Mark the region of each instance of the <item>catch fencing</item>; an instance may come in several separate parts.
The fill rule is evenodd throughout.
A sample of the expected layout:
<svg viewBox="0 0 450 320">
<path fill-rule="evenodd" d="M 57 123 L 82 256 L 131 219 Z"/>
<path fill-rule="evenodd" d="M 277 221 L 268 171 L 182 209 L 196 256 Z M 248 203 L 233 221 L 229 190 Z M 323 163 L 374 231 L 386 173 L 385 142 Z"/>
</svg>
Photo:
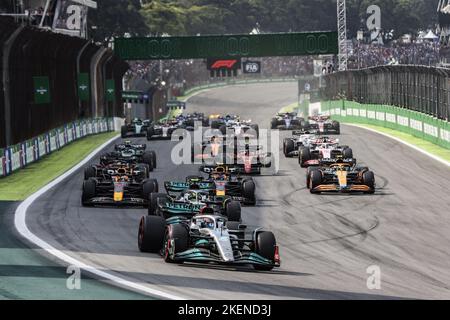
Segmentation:
<svg viewBox="0 0 450 320">
<path fill-rule="evenodd" d="M 91 135 L 110 131 L 114 131 L 114 118 L 100 118 L 98 119 L 90 119 L 75 121 L 20 143 L 0 150 L 0 177 L 6 176 L 36 161 L 49 154 L 62 148 L 66 145 L 81 138 Z"/>
<path fill-rule="evenodd" d="M 367 105 L 395 106 L 407 110 L 418 112 L 443 120 L 450 121 L 450 69 L 421 66 L 400 65 L 396 66 L 383 66 L 365 69 L 334 73 L 324 77 L 326 85 L 321 92 L 322 100 L 339 100 L 343 99 Z"/>
</svg>

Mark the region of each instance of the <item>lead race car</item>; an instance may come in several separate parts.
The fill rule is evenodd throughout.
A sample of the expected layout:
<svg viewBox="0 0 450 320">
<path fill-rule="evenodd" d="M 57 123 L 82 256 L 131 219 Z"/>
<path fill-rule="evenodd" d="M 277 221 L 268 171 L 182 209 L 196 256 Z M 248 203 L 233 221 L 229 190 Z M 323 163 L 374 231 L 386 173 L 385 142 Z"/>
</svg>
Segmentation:
<svg viewBox="0 0 450 320">
<path fill-rule="evenodd" d="M 182 263 L 186 262 L 201 263 L 214 263 L 228 265 L 251 265 L 257 270 L 269 271 L 280 266 L 280 260 L 279 251 L 274 234 L 259 227 L 251 233 L 251 237 L 246 237 L 247 226 L 234 222 L 228 221 L 226 217 L 216 214 L 209 208 L 205 208 L 200 213 L 189 218 L 183 217 L 173 217 L 166 220 L 159 216 L 143 216 L 139 224 L 138 241 L 138 246 L 141 252 L 160 253 L 167 263 Z"/>
<path fill-rule="evenodd" d="M 145 136 L 148 128 L 150 124 L 150 120 L 142 120 L 138 118 L 136 118 L 131 121 L 131 123 L 123 125 L 121 128 L 121 137 L 124 138 L 131 136 L 135 137 L 136 136 Z"/>
<path fill-rule="evenodd" d="M 173 133 L 178 129 L 185 129 L 184 123 L 183 125 L 184 120 L 170 119 L 172 120 L 164 120 L 155 122 L 150 124 L 146 132 L 146 136 L 148 141 L 150 141 L 155 138 L 167 139 L 171 139 Z"/>
<path fill-rule="evenodd" d="M 309 171 L 308 187 L 313 194 L 319 194 L 322 192 L 340 192 L 345 193 L 360 192 L 368 194 L 372 194 L 375 193 L 375 180 L 374 173 L 366 167 L 361 167 L 352 162 L 348 162 L 344 160 L 341 160 L 326 167 L 315 168 Z"/>
<path fill-rule="evenodd" d="M 297 116 L 299 115 L 295 112 L 290 112 L 292 113 L 278 113 L 271 121 L 271 129 L 286 130 L 302 130 L 306 128 L 306 122 L 304 118 Z"/>
</svg>

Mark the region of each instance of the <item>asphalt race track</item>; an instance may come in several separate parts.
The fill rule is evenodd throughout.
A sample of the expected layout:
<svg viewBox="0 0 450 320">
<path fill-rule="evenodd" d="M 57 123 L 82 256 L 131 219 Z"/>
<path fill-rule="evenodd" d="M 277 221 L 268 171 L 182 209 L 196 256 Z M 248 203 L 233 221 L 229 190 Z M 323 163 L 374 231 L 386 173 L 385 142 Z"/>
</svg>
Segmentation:
<svg viewBox="0 0 450 320">
<path fill-rule="evenodd" d="M 277 176 L 256 176 L 258 203 L 256 207 L 243 208 L 243 222 L 249 225 L 262 225 L 273 231 L 280 246 L 282 267 L 269 272 L 255 272 L 251 267 L 233 268 L 210 265 L 173 265 L 164 263 L 160 256 L 140 253 L 137 246 L 137 229 L 140 217 L 147 212 L 143 209 L 83 208 L 80 202 L 83 173 L 82 169 L 37 200 L 28 210 L 27 224 L 31 231 L 57 248 L 80 260 L 129 280 L 185 298 L 206 299 L 357 299 L 450 298 L 450 172 L 447 167 L 393 140 L 359 128 L 343 126 L 340 142 L 350 145 L 359 161 L 368 165 L 376 174 L 377 190 L 375 195 L 311 195 L 305 186 L 305 169 L 300 168 L 296 159 L 280 159 L 280 171 Z M 235 113 L 259 123 L 261 128 L 268 128 L 272 115 L 282 107 L 297 100 L 297 83 L 281 83 L 225 87 L 208 91 L 191 98 L 188 104 L 188 112 L 199 111 L 207 113 Z M 198 173 L 194 165 L 174 166 L 169 159 L 173 142 L 151 141 L 149 147 L 157 151 L 159 168 L 153 174 L 162 186 L 164 180 L 178 179 L 183 181 L 186 175 Z M 369 276 L 365 269 L 373 265 L 379 266 L 381 271 L 381 289 L 369 290 L 366 283 Z"/>
</svg>

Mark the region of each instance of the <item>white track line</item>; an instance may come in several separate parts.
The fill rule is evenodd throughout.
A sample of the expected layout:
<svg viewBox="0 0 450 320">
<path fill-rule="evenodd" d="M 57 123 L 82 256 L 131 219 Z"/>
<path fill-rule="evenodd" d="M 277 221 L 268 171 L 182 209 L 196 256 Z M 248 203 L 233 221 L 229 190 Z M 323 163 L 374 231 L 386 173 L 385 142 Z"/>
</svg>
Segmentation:
<svg viewBox="0 0 450 320">
<path fill-rule="evenodd" d="M 142 285 L 124 279 L 110 273 L 106 272 L 84 263 L 74 258 L 55 248 L 31 232 L 26 225 L 26 217 L 27 211 L 34 201 L 46 192 L 61 182 L 87 163 L 101 151 L 111 143 L 121 136 L 119 134 L 96 149 L 78 164 L 24 200 L 18 207 L 15 212 L 15 226 L 21 236 L 22 236 L 37 246 L 41 248 L 50 254 L 67 263 L 78 267 L 90 273 L 105 279 L 110 280 L 114 283 L 123 287 L 127 287 L 154 296 L 166 299 L 177 300 L 185 300 L 183 298 L 157 290 L 152 289 Z"/>
<path fill-rule="evenodd" d="M 383 132 L 378 131 L 375 129 L 369 128 L 362 125 L 346 123 L 342 123 L 345 125 L 361 128 L 370 131 L 384 136 L 394 140 L 403 144 L 425 155 L 449 167 L 450 167 L 450 162 L 446 161 L 446 160 L 441 158 L 418 147 L 401 139 Z"/>
</svg>

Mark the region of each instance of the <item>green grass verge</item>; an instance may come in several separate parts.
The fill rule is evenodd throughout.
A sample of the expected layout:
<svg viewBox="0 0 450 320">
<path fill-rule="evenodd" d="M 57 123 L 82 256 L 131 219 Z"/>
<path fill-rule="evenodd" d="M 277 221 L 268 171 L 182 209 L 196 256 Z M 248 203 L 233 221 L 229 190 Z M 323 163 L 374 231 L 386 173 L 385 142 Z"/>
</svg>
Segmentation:
<svg viewBox="0 0 450 320">
<path fill-rule="evenodd" d="M 412 135 L 395 130 L 379 126 L 364 124 L 355 124 L 358 126 L 369 128 L 392 136 L 398 138 L 419 148 L 449 162 L 450 162 L 450 150 L 437 145 L 422 139 L 412 136 Z"/>
<path fill-rule="evenodd" d="M 26 167 L 15 172 L 11 175 L 4 178 L 0 178 L 0 201 L 19 201 L 23 200 L 77 164 L 99 146 L 118 134 L 115 132 L 110 132 L 86 137 L 80 140 L 74 142 L 36 162 Z"/>
</svg>

